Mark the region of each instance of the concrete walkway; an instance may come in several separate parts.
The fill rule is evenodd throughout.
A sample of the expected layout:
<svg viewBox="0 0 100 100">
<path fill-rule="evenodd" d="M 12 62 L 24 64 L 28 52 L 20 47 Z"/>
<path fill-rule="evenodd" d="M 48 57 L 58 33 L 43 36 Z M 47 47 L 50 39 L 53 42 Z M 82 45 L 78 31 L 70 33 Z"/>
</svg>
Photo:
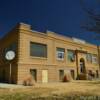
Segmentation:
<svg viewBox="0 0 100 100">
<path fill-rule="evenodd" d="M 12 88 L 24 88 L 26 87 L 22 85 L 10 84 L 4 83 L 0 83 L 0 88 L 5 88 L 9 89 Z"/>
</svg>

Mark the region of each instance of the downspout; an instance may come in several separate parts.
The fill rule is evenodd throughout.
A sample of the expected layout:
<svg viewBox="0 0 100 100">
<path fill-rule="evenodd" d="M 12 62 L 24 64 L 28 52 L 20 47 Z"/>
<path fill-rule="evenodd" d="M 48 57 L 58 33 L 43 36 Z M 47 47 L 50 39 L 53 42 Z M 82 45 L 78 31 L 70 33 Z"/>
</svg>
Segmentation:
<svg viewBox="0 0 100 100">
<path fill-rule="evenodd" d="M 78 64 L 78 54 L 77 50 L 75 50 L 76 62 L 76 68 L 77 74 L 77 78 L 78 80 L 79 73 L 78 69 L 79 71 Z"/>
<path fill-rule="evenodd" d="M 98 58 L 99 70 L 100 72 L 100 52 L 99 45 L 97 45 L 98 57 Z"/>
</svg>

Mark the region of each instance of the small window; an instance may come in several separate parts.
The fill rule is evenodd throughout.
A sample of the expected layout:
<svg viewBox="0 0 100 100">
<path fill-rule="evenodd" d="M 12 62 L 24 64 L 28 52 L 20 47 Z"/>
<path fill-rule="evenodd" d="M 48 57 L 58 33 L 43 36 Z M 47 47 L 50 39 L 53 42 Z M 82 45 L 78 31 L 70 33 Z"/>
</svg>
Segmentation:
<svg viewBox="0 0 100 100">
<path fill-rule="evenodd" d="M 96 70 L 96 78 L 99 78 L 99 72 L 100 71 Z"/>
<path fill-rule="evenodd" d="M 75 52 L 72 50 L 67 50 L 67 57 L 69 62 L 74 62 L 75 60 Z"/>
<path fill-rule="evenodd" d="M 31 56 L 40 57 L 46 57 L 47 59 L 47 45 L 45 44 L 43 44 L 31 42 L 30 45 L 30 54 Z"/>
<path fill-rule="evenodd" d="M 71 76 L 74 80 L 75 78 L 75 74 L 74 70 L 70 70 Z"/>
<path fill-rule="evenodd" d="M 92 63 L 92 54 L 88 53 L 87 53 L 86 57 L 87 61 L 88 62 Z"/>
<path fill-rule="evenodd" d="M 59 70 L 59 80 L 62 81 L 63 81 L 64 75 L 64 70 Z"/>
<path fill-rule="evenodd" d="M 57 60 L 64 60 L 64 57 L 65 49 L 61 48 L 57 48 Z"/>
<path fill-rule="evenodd" d="M 93 54 L 95 55 L 92 55 L 92 63 L 97 64 L 98 63 L 97 59 L 97 55 Z"/>
<path fill-rule="evenodd" d="M 37 81 L 37 70 L 35 69 L 30 69 L 30 73 L 35 81 Z"/>
</svg>

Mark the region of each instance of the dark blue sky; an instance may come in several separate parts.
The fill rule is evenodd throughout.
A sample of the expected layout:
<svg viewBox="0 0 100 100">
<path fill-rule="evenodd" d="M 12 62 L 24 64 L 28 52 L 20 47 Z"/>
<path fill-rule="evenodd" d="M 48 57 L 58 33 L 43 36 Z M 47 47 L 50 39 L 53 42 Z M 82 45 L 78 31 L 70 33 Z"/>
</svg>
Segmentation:
<svg viewBox="0 0 100 100">
<path fill-rule="evenodd" d="M 53 31 L 58 33 L 61 34 L 68 36 L 73 36 L 75 37 L 84 39 L 91 43 L 99 44 L 100 46 L 100 40 L 94 40 L 92 37 L 93 33 L 95 36 L 95 33 L 87 32 L 80 28 L 80 25 L 82 21 L 86 18 L 86 15 L 81 6 L 79 0 L 0 0 L 0 35 L 1 37 L 9 31 L 16 23 L 20 22 L 24 22 L 28 24 L 31 24 L 34 31 L 35 30 L 44 32 L 47 30 Z"/>
</svg>

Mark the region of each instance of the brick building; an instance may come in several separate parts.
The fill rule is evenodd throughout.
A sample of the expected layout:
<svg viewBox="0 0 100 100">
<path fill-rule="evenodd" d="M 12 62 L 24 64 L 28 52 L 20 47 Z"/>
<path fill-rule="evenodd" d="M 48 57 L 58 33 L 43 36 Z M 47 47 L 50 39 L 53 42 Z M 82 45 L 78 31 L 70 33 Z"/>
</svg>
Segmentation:
<svg viewBox="0 0 100 100">
<path fill-rule="evenodd" d="M 30 25 L 22 23 L 21 23 L 17 25 L 0 40 L 0 81 L 3 82 L 9 82 L 9 78 L 10 70 L 9 63 L 13 64 L 12 65 L 11 70 L 11 81 L 12 83 L 21 84 L 23 83 L 23 80 L 26 76 L 31 75 L 32 75 L 35 81 L 44 83 L 47 82 L 58 82 L 62 81 L 62 77 L 67 73 L 69 72 L 73 79 L 74 79 L 78 78 L 76 77 L 82 74 L 85 75 L 90 72 L 93 72 L 95 75 L 95 77 L 99 77 L 100 59 L 99 54 L 100 56 L 100 47 L 98 47 L 95 45 L 91 44 L 79 39 L 66 37 L 55 33 L 50 31 L 48 31 L 45 33 L 34 31 L 32 30 Z M 15 59 L 14 60 L 10 62 L 5 59 L 5 53 L 10 50 L 11 50 L 15 51 L 16 55 Z"/>
</svg>

